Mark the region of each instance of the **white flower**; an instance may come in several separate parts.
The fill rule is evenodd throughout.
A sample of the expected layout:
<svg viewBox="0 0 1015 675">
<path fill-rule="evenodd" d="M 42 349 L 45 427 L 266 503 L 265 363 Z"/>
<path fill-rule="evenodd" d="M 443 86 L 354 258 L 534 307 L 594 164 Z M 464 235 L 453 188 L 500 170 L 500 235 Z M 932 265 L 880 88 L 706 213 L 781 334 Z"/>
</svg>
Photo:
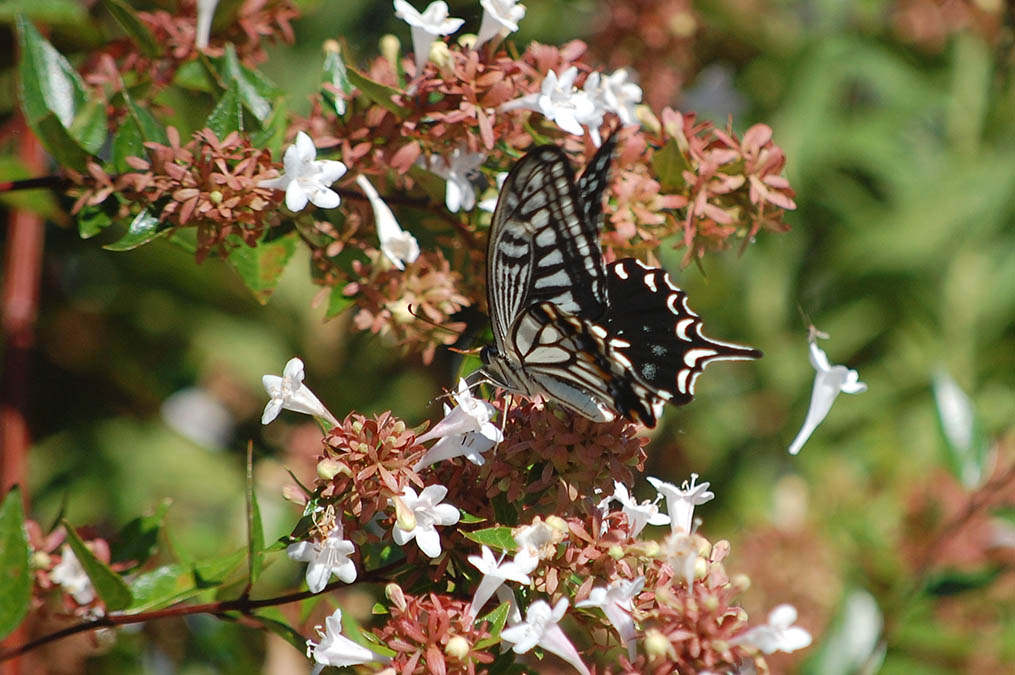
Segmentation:
<svg viewBox="0 0 1015 675">
<path fill-rule="evenodd" d="M 284 172 L 280 177 L 259 181 L 259 187 L 284 190 L 286 194 L 286 206 L 292 211 L 300 211 L 306 206 L 308 201 L 320 208 L 336 208 L 340 203 L 340 196 L 329 187 L 346 173 L 346 167 L 341 161 L 327 160 L 316 160 L 316 148 L 308 135 L 302 131 L 297 134 L 294 144 L 287 148 L 283 158 Z"/>
<path fill-rule="evenodd" d="M 496 410 L 490 403 L 473 397 L 465 380 L 460 378 L 456 397 L 456 405 L 454 409 L 445 408 L 445 418 L 439 422 L 431 429 L 417 438 L 417 442 L 422 443 L 435 438 L 439 439 L 412 468 L 415 472 L 436 462 L 464 455 L 473 464 L 482 465 L 485 461 L 482 454 L 504 439 L 500 429 L 490 421 Z"/>
<path fill-rule="evenodd" d="M 816 331 L 812 330 L 809 339 L 809 358 L 816 372 L 810 405 L 802 428 L 789 447 L 789 453 L 796 455 L 813 432 L 827 415 L 835 399 L 840 392 L 852 394 L 866 391 L 866 384 L 858 381 L 858 373 L 841 365 L 831 366 L 826 355 L 816 344 Z"/>
<path fill-rule="evenodd" d="M 373 209 L 376 228 L 382 253 L 400 270 L 404 270 L 404 264 L 414 262 L 419 257 L 420 251 L 417 240 L 409 233 L 401 229 L 392 212 L 365 176 L 359 175 L 355 181 L 366 195 Z"/>
<path fill-rule="evenodd" d="M 636 655 L 636 648 L 635 641 L 636 633 L 633 619 L 631 615 L 633 608 L 632 599 L 640 593 L 644 586 L 645 581 L 644 577 L 639 577 L 633 581 L 622 579 L 615 580 L 607 587 L 601 587 L 593 588 L 586 600 L 576 603 L 576 608 L 596 607 L 602 609 L 608 619 L 614 627 L 622 641 L 627 647 L 630 658 L 634 659 Z"/>
<path fill-rule="evenodd" d="M 513 643 L 512 651 L 519 655 L 525 653 L 538 645 L 545 650 L 555 654 L 569 663 L 584 675 L 589 675 L 589 671 L 582 661 L 576 649 L 557 624 L 558 624 L 568 608 L 568 600 L 561 598 L 552 610 L 546 601 L 540 600 L 533 602 L 527 609 L 525 622 L 504 629 L 500 635 L 503 641 Z"/>
<path fill-rule="evenodd" d="M 662 556 L 674 571 L 675 577 L 682 579 L 686 584 L 688 588 L 692 587 L 696 576 L 699 553 L 698 545 L 694 538 L 682 532 L 671 533 L 664 541 L 662 547 Z"/>
<path fill-rule="evenodd" d="M 499 194 L 508 175 L 508 172 L 499 172 L 496 177 L 497 193 L 492 197 L 479 201 L 476 206 L 481 210 L 489 212 L 494 212 L 499 198 Z"/>
<path fill-rule="evenodd" d="M 417 71 L 422 71 L 429 57 L 431 45 L 437 36 L 449 35 L 457 31 L 464 23 L 463 19 L 449 17 L 448 5 L 442 0 L 438 0 L 429 4 L 425 10 L 421 13 L 404 0 L 394 0 L 395 15 L 410 25 Z"/>
<path fill-rule="evenodd" d="M 684 481 L 681 487 L 654 477 L 648 477 L 648 481 L 653 485 L 659 494 L 665 498 L 672 532 L 682 531 L 686 534 L 692 534 L 694 506 L 706 503 L 714 498 L 714 494 L 707 490 L 710 484 L 706 482 L 696 485 L 698 474 L 692 472 L 690 482 Z"/>
<path fill-rule="evenodd" d="M 440 485 L 430 485 L 423 489 L 418 496 L 413 488 L 406 486 L 399 498 L 402 509 L 392 529 L 392 535 L 395 542 L 401 546 L 414 539 L 422 552 L 431 558 L 439 556 L 441 552 L 440 538 L 434 525 L 448 526 L 457 523 L 460 517 L 458 509 L 452 505 L 439 503 L 447 496 L 447 488 Z M 400 506 L 393 500 L 388 500 L 396 505 L 396 511 Z"/>
<path fill-rule="evenodd" d="M 615 491 L 612 498 L 621 504 L 623 513 L 627 516 L 630 528 L 630 536 L 635 539 L 647 524 L 656 525 L 665 525 L 671 523 L 671 517 L 660 512 L 657 505 L 661 495 L 654 501 L 645 500 L 640 503 L 633 497 L 622 483 L 615 481 Z"/>
<path fill-rule="evenodd" d="M 525 15 L 526 9 L 524 5 L 518 4 L 517 0 L 481 0 L 480 4 L 484 10 L 480 28 L 473 47 L 477 50 L 484 43 L 497 36 L 503 37 L 510 33 L 518 30 L 518 23 Z"/>
<path fill-rule="evenodd" d="M 335 427 L 339 424 L 337 420 L 323 405 L 312 391 L 302 383 L 304 378 L 304 363 L 298 358 L 292 358 L 286 364 L 282 376 L 268 375 L 262 376 L 262 383 L 271 398 L 266 406 L 262 415 L 262 424 L 267 424 L 274 420 L 283 408 L 289 410 L 322 418 Z"/>
<path fill-rule="evenodd" d="M 729 643 L 755 647 L 767 655 L 777 651 L 790 652 L 807 647 L 811 642 L 812 638 L 808 631 L 800 627 L 793 625 L 797 618 L 797 611 L 791 604 L 781 604 L 774 608 L 768 616 L 768 623 L 764 625 L 755 627 L 731 639 Z"/>
<path fill-rule="evenodd" d="M 555 547 L 568 535 L 567 523 L 557 516 L 550 516 L 544 521 L 538 515 L 531 524 L 520 528 L 513 532 L 513 537 L 520 550 L 528 550 L 534 555 L 542 559 L 550 558 L 555 552 Z"/>
<path fill-rule="evenodd" d="M 470 211 L 474 208 L 476 199 L 475 192 L 468 175 L 477 170 L 482 164 L 485 158 L 484 153 L 476 153 L 468 151 L 464 146 L 459 146 L 453 150 L 448 161 L 438 155 L 432 155 L 427 163 L 420 157 L 420 163 L 430 171 L 446 180 L 446 205 L 449 211 L 454 212 L 461 210 Z"/>
<path fill-rule="evenodd" d="M 207 48 L 214 15 L 219 0 L 197 0 L 197 22 L 195 40 L 195 47 L 199 49 Z"/>
<path fill-rule="evenodd" d="M 50 571 L 50 579 L 55 583 L 60 585 L 66 592 L 70 593 L 76 602 L 81 605 L 87 605 L 95 599 L 96 595 L 90 579 L 69 545 L 64 545 L 61 552 L 61 561 Z"/>
<path fill-rule="evenodd" d="M 323 542 L 311 541 L 302 541 L 289 545 L 286 550 L 288 557 L 293 560 L 307 562 L 306 579 L 309 590 L 314 593 L 319 593 L 327 584 L 333 574 L 345 583 L 351 583 L 356 580 L 357 572 L 354 562 L 348 557 L 355 551 L 354 543 L 344 539 L 344 533 L 341 524 L 336 524 Z"/>
<path fill-rule="evenodd" d="M 616 113 L 624 125 L 633 124 L 636 120 L 635 106 L 642 101 L 643 94 L 642 90 L 636 83 L 628 81 L 628 72 L 624 69 L 618 69 L 612 74 L 602 80 L 601 91 L 603 107 L 607 110 Z"/>
<path fill-rule="evenodd" d="M 566 132 L 577 135 L 583 135 L 582 123 L 597 126 L 602 120 L 602 111 L 586 90 L 578 90 L 573 86 L 579 72 L 576 67 L 570 67 L 559 76 L 552 70 L 547 73 L 542 83 L 540 92 L 526 95 L 502 105 L 501 110 L 528 109 L 539 112 L 550 119 Z M 598 88 L 598 74 L 594 74 L 592 89 Z M 594 134 L 598 137 L 598 128 Z"/>
<path fill-rule="evenodd" d="M 474 621 L 479 611 L 506 580 L 522 584 L 529 584 L 531 580 L 528 575 L 538 566 L 539 559 L 530 552 L 524 549 L 514 556 L 513 560 L 509 562 L 503 562 L 506 554 L 502 554 L 500 560 L 495 559 L 490 549 L 485 544 L 482 548 L 482 556 L 469 556 L 468 561 L 482 573 L 483 577 L 474 594 L 468 614 L 470 621 Z"/>
<path fill-rule="evenodd" d="M 380 655 L 342 635 L 341 609 L 336 609 L 333 614 L 325 619 L 326 630 L 321 630 L 320 625 L 315 628 L 321 639 L 319 644 L 307 639 L 307 657 L 317 661 L 311 675 L 317 675 L 327 666 L 344 667 L 368 663 L 375 661 L 384 663 L 389 661 L 388 657 Z"/>
</svg>

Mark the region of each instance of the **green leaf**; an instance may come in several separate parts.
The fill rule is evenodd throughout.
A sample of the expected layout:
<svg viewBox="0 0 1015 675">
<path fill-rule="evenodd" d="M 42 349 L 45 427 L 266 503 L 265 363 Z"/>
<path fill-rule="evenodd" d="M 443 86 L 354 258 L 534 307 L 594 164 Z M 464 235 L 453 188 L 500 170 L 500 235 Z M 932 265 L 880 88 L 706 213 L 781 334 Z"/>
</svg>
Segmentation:
<svg viewBox="0 0 1015 675">
<path fill-rule="evenodd" d="M 686 185 L 681 172 L 690 168 L 686 158 L 675 140 L 670 139 L 663 148 L 654 153 L 652 162 L 653 168 L 663 190 L 668 192 L 682 189 Z"/>
<path fill-rule="evenodd" d="M 131 605 L 133 598 L 129 589 L 122 577 L 114 572 L 104 563 L 97 558 L 81 539 L 68 522 L 64 519 L 63 523 L 67 534 L 67 541 L 85 572 L 89 578 L 97 594 L 103 601 L 109 611 L 123 610 Z"/>
<path fill-rule="evenodd" d="M 102 0 L 102 3 L 131 40 L 138 46 L 145 56 L 154 57 L 158 55 L 160 50 L 154 37 L 145 24 L 140 21 L 133 8 L 121 0 Z"/>
<path fill-rule="evenodd" d="M 481 517 L 475 516 L 460 509 L 460 517 L 459 524 L 472 524 L 484 522 L 487 520 Z"/>
<path fill-rule="evenodd" d="M 76 120 L 87 102 L 86 90 L 82 79 L 65 58 L 42 37 L 32 24 L 19 14 L 16 21 L 19 50 L 21 58 L 18 68 L 18 95 L 21 106 L 29 125 L 49 152 L 61 163 L 78 170 L 84 170 L 90 153 L 85 146 L 94 146 L 96 139 L 96 110 L 86 111 L 75 125 Z"/>
<path fill-rule="evenodd" d="M 334 286 L 329 294 L 328 304 L 325 314 L 325 318 L 332 318 L 340 314 L 350 307 L 355 303 L 355 299 L 344 294 L 344 286 Z"/>
<path fill-rule="evenodd" d="M 259 610 L 253 614 L 254 618 L 261 623 L 267 629 L 284 639 L 301 652 L 306 651 L 306 637 L 287 623 L 284 616 L 277 608 L 272 607 L 264 610 Z"/>
<path fill-rule="evenodd" d="M 270 241 L 263 241 L 255 247 L 243 245 L 233 249 L 229 254 L 228 260 L 259 303 L 266 304 L 270 298 L 287 264 L 296 250 L 297 238 L 294 232 Z"/>
<path fill-rule="evenodd" d="M 393 97 L 402 93 L 397 90 L 372 80 L 351 67 L 347 67 L 346 72 L 349 82 L 357 88 L 369 99 L 387 110 L 400 117 L 408 116 L 408 109 L 394 102 Z"/>
<path fill-rule="evenodd" d="M 237 83 L 234 79 L 229 85 L 226 91 L 207 119 L 205 125 L 211 129 L 219 139 L 223 139 L 232 132 L 243 130 L 243 108 Z"/>
<path fill-rule="evenodd" d="M 152 214 L 150 209 L 145 209 L 134 218 L 129 227 L 127 232 L 122 238 L 115 242 L 104 246 L 106 250 L 118 251 L 132 250 L 148 243 L 169 231 L 168 227 L 160 229 L 160 225 L 158 217 Z"/>
<path fill-rule="evenodd" d="M 93 155 L 97 153 L 105 143 L 107 135 L 107 128 L 106 105 L 104 101 L 91 100 L 80 107 L 68 131 L 71 136 L 89 153 Z"/>
<path fill-rule="evenodd" d="M 802 672 L 826 675 L 851 675 L 858 672 L 877 673 L 884 656 L 881 635 L 883 624 L 883 616 L 873 596 L 862 590 L 853 590 L 846 597 L 839 615 L 824 637 L 820 651 L 808 661 Z"/>
<path fill-rule="evenodd" d="M 991 585 L 1001 574 L 1002 568 L 997 566 L 970 571 L 951 569 L 934 574 L 928 580 L 925 588 L 927 593 L 934 596 L 949 596 L 984 588 Z"/>
<path fill-rule="evenodd" d="M 140 574 L 131 581 L 130 587 L 134 600 L 130 607 L 131 612 L 145 611 L 170 605 L 199 593 L 203 590 L 197 587 L 193 571 L 188 566 L 180 564 L 169 564 Z"/>
<path fill-rule="evenodd" d="M 504 526 L 498 526 L 470 532 L 463 532 L 465 537 L 477 543 L 503 550 L 513 550 L 517 548 L 517 544 L 513 538 L 512 533 L 512 528 Z"/>
<path fill-rule="evenodd" d="M 107 227 L 112 224 L 113 220 L 109 213 L 106 212 L 101 205 L 86 206 L 77 214 L 79 236 L 83 239 L 87 239 L 93 237 Z"/>
<path fill-rule="evenodd" d="M 235 83 L 239 97 L 243 104 L 260 123 L 264 124 L 272 115 L 272 108 L 269 98 L 275 98 L 281 94 L 277 87 L 261 74 L 247 68 L 240 63 L 233 45 L 229 42 L 226 46 L 226 51 L 221 61 L 221 69 L 220 73 L 226 82 Z"/>
<path fill-rule="evenodd" d="M 385 567 L 391 564 L 399 561 L 405 558 L 405 554 L 401 548 L 391 543 L 377 542 L 363 544 L 360 548 L 362 558 L 362 564 L 365 571 L 369 571 Z"/>
<path fill-rule="evenodd" d="M 251 442 L 248 446 L 246 468 L 246 510 L 248 537 L 247 551 L 248 555 L 248 567 L 249 583 L 253 584 L 259 576 L 263 568 L 263 549 L 265 548 L 262 521 L 259 507 L 256 496 L 253 473 L 253 451 Z"/>
<path fill-rule="evenodd" d="M 328 49 L 325 54 L 321 82 L 330 84 L 345 94 L 350 94 L 354 88 L 349 78 L 344 61 L 339 51 Z M 346 106 L 345 99 L 327 88 L 321 87 L 322 96 L 340 116 L 345 114 Z"/>
<path fill-rule="evenodd" d="M 491 637 L 480 641 L 476 644 L 475 649 L 480 650 L 498 643 L 500 640 L 499 636 L 507 620 L 510 610 L 510 603 L 504 602 L 487 614 L 477 619 L 477 623 L 490 622 L 490 630 Z"/>
<path fill-rule="evenodd" d="M 136 518 L 126 524 L 121 530 L 116 538 L 116 544 L 111 550 L 111 562 L 115 563 L 124 562 L 134 562 L 134 567 L 142 565 L 153 555 L 157 548 L 158 538 L 171 501 L 165 498 L 153 514 Z"/>
<path fill-rule="evenodd" d="M 155 119 L 149 111 L 145 108 L 136 104 L 132 97 L 128 96 L 126 98 L 127 110 L 131 118 L 133 119 L 140 129 L 142 137 L 145 141 L 159 143 L 164 145 L 169 143 L 168 136 L 164 126 Z"/>
<path fill-rule="evenodd" d="M 32 577 L 30 570 L 30 559 L 31 553 L 24 524 L 24 514 L 22 498 L 19 487 L 14 487 L 8 492 L 0 506 L 0 639 L 10 634 L 20 623 L 28 611 L 31 599 Z"/>
<path fill-rule="evenodd" d="M 285 98 L 280 98 L 275 101 L 272 115 L 266 123 L 262 124 L 262 129 L 251 135 L 251 143 L 254 147 L 271 149 L 276 155 L 283 145 L 288 127 L 288 105 Z"/>
<path fill-rule="evenodd" d="M 207 588 L 221 585 L 245 560 L 247 556 L 247 549 L 245 547 L 223 556 L 194 562 L 193 567 L 196 585 L 200 588 Z"/>
<path fill-rule="evenodd" d="M 986 477 L 986 465 L 990 456 L 988 439 L 983 434 L 971 400 L 948 373 L 942 370 L 935 374 L 933 381 L 933 389 L 936 406 L 938 425 L 944 440 L 947 462 L 950 470 L 965 487 L 972 489 L 980 485 Z"/>
<path fill-rule="evenodd" d="M 127 157 L 145 157 L 144 140 L 140 129 L 136 122 L 128 115 L 113 136 L 112 145 L 112 159 L 114 167 L 119 173 L 126 173 L 134 170 L 126 161 Z"/>
</svg>

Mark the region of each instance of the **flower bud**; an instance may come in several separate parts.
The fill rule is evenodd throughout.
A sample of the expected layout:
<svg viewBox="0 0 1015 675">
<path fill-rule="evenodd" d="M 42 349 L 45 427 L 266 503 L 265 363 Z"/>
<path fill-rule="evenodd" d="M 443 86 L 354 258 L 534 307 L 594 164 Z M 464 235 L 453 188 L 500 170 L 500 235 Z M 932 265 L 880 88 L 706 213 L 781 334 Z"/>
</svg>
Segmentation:
<svg viewBox="0 0 1015 675">
<path fill-rule="evenodd" d="M 703 579 L 707 576 L 708 570 L 708 564 L 705 558 L 699 557 L 695 559 L 694 576 L 695 579 Z"/>
<path fill-rule="evenodd" d="M 451 54 L 447 44 L 441 40 L 435 40 L 430 46 L 429 60 L 433 62 L 443 71 L 448 69 L 451 65 Z"/>
<path fill-rule="evenodd" d="M 325 458 L 318 462 L 317 467 L 317 474 L 322 480 L 329 481 L 333 479 L 338 473 L 343 473 L 347 475 L 351 474 L 351 470 L 343 463 L 335 459 L 329 458 Z"/>
<path fill-rule="evenodd" d="M 325 40 L 322 46 L 323 52 L 330 53 L 341 54 L 341 48 L 340 44 L 337 40 L 329 39 Z"/>
<path fill-rule="evenodd" d="M 672 645 L 666 636 L 656 629 L 650 629 L 645 632 L 645 651 L 651 661 L 676 655 Z"/>
<path fill-rule="evenodd" d="M 285 500 L 295 504 L 304 505 L 306 502 L 306 497 L 302 490 L 297 485 L 285 485 L 282 490 L 282 495 Z"/>
<path fill-rule="evenodd" d="M 459 661 L 463 660 L 468 656 L 471 646 L 465 638 L 459 635 L 456 635 L 450 638 L 445 648 L 445 653 Z"/>
<path fill-rule="evenodd" d="M 397 69 L 398 65 L 401 46 L 398 38 L 391 34 L 386 34 L 380 38 L 379 45 L 379 50 L 383 57 L 391 63 L 392 67 Z"/>
<path fill-rule="evenodd" d="M 554 515 L 551 515 L 546 518 L 545 523 L 549 527 L 556 533 L 560 535 L 566 535 L 568 531 L 567 522 L 558 516 Z"/>
<path fill-rule="evenodd" d="M 642 549 L 646 557 L 654 558 L 659 556 L 661 549 L 660 544 L 655 540 L 650 540 L 643 543 Z"/>
<path fill-rule="evenodd" d="M 385 586 L 385 597 L 397 608 L 401 611 L 404 611 L 407 605 L 404 595 L 404 593 L 397 583 L 392 582 Z"/>
<path fill-rule="evenodd" d="M 750 588 L 751 584 L 750 578 L 745 574 L 736 574 L 731 580 L 731 589 L 735 595 L 739 595 L 745 592 Z"/>
<path fill-rule="evenodd" d="M 32 569 L 48 569 L 52 563 L 50 555 L 43 551 L 34 551 L 30 560 L 30 565 Z"/>
<path fill-rule="evenodd" d="M 209 199 L 212 203 L 217 205 L 221 203 L 223 199 L 223 195 L 221 191 L 217 190 L 212 190 L 208 195 Z"/>
<path fill-rule="evenodd" d="M 615 560 L 619 560 L 625 556 L 625 552 L 622 546 L 618 545 L 612 545 L 608 550 L 608 554 L 611 558 Z"/>
</svg>

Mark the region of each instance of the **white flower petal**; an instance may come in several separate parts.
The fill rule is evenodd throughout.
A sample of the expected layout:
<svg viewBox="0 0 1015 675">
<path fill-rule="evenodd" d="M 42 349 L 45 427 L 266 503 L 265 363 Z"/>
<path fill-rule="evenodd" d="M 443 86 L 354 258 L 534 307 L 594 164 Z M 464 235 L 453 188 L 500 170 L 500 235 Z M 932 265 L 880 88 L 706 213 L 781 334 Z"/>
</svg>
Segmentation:
<svg viewBox="0 0 1015 675">
<path fill-rule="evenodd" d="M 828 414 L 839 392 L 852 393 L 860 393 L 866 390 L 866 385 L 860 381 L 857 372 L 840 365 L 831 366 L 826 355 L 816 344 L 816 338 L 813 334 L 809 339 L 809 359 L 816 372 L 809 408 L 803 426 L 789 447 L 789 454 L 797 455 L 807 440 Z"/>
</svg>

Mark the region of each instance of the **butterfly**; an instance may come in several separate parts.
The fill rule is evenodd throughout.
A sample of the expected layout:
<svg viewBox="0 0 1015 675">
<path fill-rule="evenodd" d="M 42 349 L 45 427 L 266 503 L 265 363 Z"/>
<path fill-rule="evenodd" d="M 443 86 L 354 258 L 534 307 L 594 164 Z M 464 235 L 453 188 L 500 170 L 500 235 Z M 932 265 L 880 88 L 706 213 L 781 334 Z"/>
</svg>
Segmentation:
<svg viewBox="0 0 1015 675">
<path fill-rule="evenodd" d="M 487 251 L 487 295 L 494 342 L 481 350 L 482 373 L 498 387 L 530 397 L 538 395 L 595 422 L 610 422 L 618 415 L 654 428 L 665 402 L 681 405 L 691 402 L 697 377 L 711 361 L 760 358 L 759 350 L 704 337 L 701 318 L 688 307 L 686 295 L 665 272 L 630 257 L 605 264 L 599 242 L 603 192 L 607 186 L 615 138 L 605 140 L 577 181 L 567 156 L 555 145 L 535 147 L 516 162 L 504 183 L 492 218 Z"/>
</svg>

